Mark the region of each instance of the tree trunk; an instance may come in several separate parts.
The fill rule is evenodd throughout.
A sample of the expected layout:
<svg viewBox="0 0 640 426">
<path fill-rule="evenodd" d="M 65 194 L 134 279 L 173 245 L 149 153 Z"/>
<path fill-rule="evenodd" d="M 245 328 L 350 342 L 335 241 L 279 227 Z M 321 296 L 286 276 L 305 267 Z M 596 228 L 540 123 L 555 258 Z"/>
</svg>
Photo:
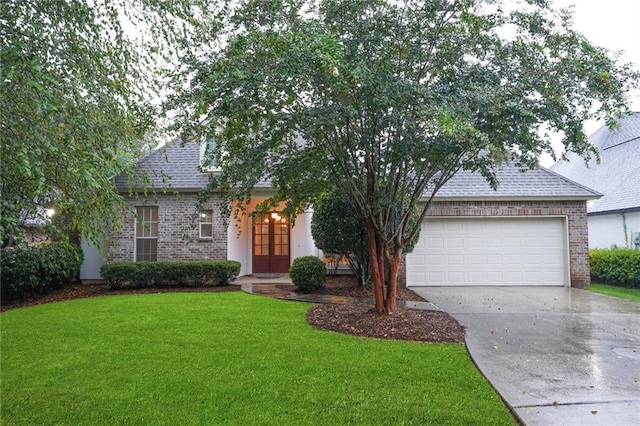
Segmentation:
<svg viewBox="0 0 640 426">
<path fill-rule="evenodd" d="M 388 313 L 393 313 L 397 311 L 397 277 L 400 261 L 401 251 L 397 250 L 393 255 L 389 257 L 388 261 L 389 265 L 389 275 L 387 285 L 387 291 L 385 301 L 385 311 Z"/>
<path fill-rule="evenodd" d="M 367 235 L 370 258 L 370 263 L 375 301 L 375 308 L 377 312 L 389 314 L 397 312 L 397 277 L 401 256 L 402 250 L 396 249 L 391 256 L 389 247 L 381 242 L 379 236 L 375 233 L 375 228 L 372 222 L 368 220 L 367 225 Z"/>
<path fill-rule="evenodd" d="M 384 294 L 384 275 L 380 268 L 378 244 L 378 239 L 376 235 L 373 223 L 369 220 L 367 223 L 367 235 L 371 269 L 372 275 L 372 282 L 375 300 L 375 310 L 381 313 L 385 311 Z"/>
</svg>

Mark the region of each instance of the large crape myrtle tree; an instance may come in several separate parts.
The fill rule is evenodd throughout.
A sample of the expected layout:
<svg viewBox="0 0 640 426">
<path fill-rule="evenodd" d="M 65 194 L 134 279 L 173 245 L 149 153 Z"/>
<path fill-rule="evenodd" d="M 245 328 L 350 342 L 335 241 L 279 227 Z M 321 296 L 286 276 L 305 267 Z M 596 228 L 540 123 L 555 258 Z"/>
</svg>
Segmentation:
<svg viewBox="0 0 640 426">
<path fill-rule="evenodd" d="M 223 171 L 213 176 L 204 196 L 214 190 L 226 197 L 237 214 L 243 211 L 257 181 L 270 179 L 277 191 L 264 207 L 284 201 L 287 213 L 296 215 L 327 187 L 336 188 L 349 199 L 359 220 L 366 227 L 376 311 L 391 313 L 396 310 L 397 273 L 404 248 L 416 235 L 435 193 L 460 169 L 479 171 L 495 187 L 494 166 L 513 159 L 522 168 L 534 167 L 541 152 L 553 152 L 547 132 L 558 131 L 566 148 L 585 156 L 594 155 L 583 131 L 582 122 L 595 116 L 613 118 L 625 110 L 625 97 L 637 78 L 628 66 L 615 64 L 615 56 L 594 45 L 572 29 L 570 13 L 552 10 L 546 1 L 505 2 L 482 0 L 393 1 L 377 0 L 298 0 L 242 1 L 225 4 L 181 63 L 174 76 L 176 92 L 168 106 L 176 110 L 176 126 L 186 138 L 216 138 L 217 144 L 211 155 Z M 420 221 L 410 219 L 417 205 L 420 209 Z"/>
</svg>

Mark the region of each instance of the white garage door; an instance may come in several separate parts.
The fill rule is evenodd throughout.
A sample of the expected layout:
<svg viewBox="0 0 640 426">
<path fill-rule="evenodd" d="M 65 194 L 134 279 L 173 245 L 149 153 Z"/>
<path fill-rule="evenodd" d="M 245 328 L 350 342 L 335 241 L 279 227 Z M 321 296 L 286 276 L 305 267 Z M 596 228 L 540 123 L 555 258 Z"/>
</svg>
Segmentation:
<svg viewBox="0 0 640 426">
<path fill-rule="evenodd" d="M 423 223 L 419 241 L 412 253 L 407 255 L 407 286 L 476 286 L 480 285 L 499 286 L 532 285 L 561 286 L 566 285 L 568 257 L 566 253 L 566 232 L 563 218 L 458 218 L 454 219 L 430 218 Z"/>
</svg>

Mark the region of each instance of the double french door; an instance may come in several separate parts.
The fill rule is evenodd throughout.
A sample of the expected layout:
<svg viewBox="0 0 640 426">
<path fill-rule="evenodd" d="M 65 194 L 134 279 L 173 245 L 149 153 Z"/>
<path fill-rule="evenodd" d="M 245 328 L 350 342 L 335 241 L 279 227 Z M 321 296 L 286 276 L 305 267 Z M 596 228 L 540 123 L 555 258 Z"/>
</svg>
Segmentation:
<svg viewBox="0 0 640 426">
<path fill-rule="evenodd" d="M 290 229 L 289 218 L 277 212 L 272 212 L 262 215 L 256 215 L 254 218 L 253 233 L 253 273 L 284 273 L 288 272 L 290 261 Z"/>
</svg>

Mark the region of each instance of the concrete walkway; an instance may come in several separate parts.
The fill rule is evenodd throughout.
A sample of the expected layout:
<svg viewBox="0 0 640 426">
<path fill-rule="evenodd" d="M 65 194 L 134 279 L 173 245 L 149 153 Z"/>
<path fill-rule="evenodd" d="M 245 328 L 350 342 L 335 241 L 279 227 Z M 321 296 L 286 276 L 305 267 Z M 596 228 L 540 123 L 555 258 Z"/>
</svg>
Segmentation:
<svg viewBox="0 0 640 426">
<path fill-rule="evenodd" d="M 576 289 L 563 288 L 499 287 L 412 287 L 414 291 L 454 317 L 467 328 L 466 341 L 469 353 L 480 370 L 526 425 L 640 425 L 640 304 Z"/>
</svg>

